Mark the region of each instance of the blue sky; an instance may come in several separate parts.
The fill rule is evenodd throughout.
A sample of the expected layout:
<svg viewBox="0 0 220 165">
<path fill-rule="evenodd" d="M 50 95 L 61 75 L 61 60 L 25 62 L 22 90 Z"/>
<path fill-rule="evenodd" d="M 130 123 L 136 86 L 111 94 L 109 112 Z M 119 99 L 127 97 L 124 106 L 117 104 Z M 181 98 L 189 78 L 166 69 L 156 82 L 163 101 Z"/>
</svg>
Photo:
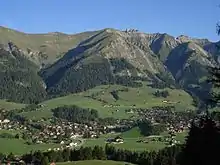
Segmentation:
<svg viewBox="0 0 220 165">
<path fill-rule="evenodd" d="M 165 32 L 172 35 L 177 36 L 182 34 L 201 38 L 207 38 L 213 41 L 216 41 L 220 39 L 215 32 L 216 23 L 220 20 L 220 0 L 110 0 L 32 0 L 2 0 L 0 8 L 0 25 L 31 33 L 40 33 L 58 31 L 68 33 L 75 33 L 90 30 L 95 30 L 110 27 L 119 29 L 132 28 L 136 28 L 141 31 L 149 33 L 158 32 L 163 33 Z"/>
</svg>

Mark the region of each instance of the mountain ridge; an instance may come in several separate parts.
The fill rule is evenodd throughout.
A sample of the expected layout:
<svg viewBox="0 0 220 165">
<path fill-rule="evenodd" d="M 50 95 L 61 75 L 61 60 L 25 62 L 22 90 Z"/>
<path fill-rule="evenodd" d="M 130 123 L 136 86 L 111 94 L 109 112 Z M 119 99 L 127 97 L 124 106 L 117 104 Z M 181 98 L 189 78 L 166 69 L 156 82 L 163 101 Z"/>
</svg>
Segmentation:
<svg viewBox="0 0 220 165">
<path fill-rule="evenodd" d="M 0 28 L 0 34 L 4 33 L 0 39 L 0 44 L 10 47 L 8 43 L 13 43 L 24 56 L 29 60 L 33 62 L 38 66 L 38 70 L 40 75 L 46 84 L 48 95 L 64 95 L 70 93 L 80 92 L 94 87 L 99 85 L 114 84 L 137 87 L 142 84 L 137 81 L 164 82 L 169 86 L 175 84 L 188 91 L 195 87 L 202 89 L 208 85 L 204 85 L 204 79 L 208 74 L 206 67 L 218 65 L 219 54 L 217 49 L 215 48 L 218 43 L 211 42 L 206 39 L 197 39 L 182 35 L 176 38 L 166 33 L 156 33 L 150 34 L 138 31 L 134 29 L 122 31 L 112 28 L 108 28 L 92 32 L 86 32 L 78 34 L 70 35 L 58 32 L 54 32 L 45 34 L 33 34 L 29 34 L 21 33 L 22 37 L 15 32 L 7 32 L 7 29 Z M 59 46 L 63 51 L 60 55 L 58 49 Z M 42 51 L 44 47 L 46 51 Z M 58 35 L 59 43 L 57 40 Z M 24 40 L 18 40 L 18 38 Z M 28 46 L 32 46 L 30 49 Z"/>
</svg>

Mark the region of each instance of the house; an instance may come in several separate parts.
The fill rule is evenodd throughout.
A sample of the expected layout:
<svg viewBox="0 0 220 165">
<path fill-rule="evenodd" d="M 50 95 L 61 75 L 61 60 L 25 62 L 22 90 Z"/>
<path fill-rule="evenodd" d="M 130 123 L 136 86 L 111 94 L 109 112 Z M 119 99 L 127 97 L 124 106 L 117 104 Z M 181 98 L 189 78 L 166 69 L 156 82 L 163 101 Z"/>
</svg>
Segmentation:
<svg viewBox="0 0 220 165">
<path fill-rule="evenodd" d="M 77 146 L 77 143 L 75 143 L 71 142 L 69 145 L 70 147 Z"/>
<path fill-rule="evenodd" d="M 118 136 L 114 138 L 110 138 L 106 140 L 106 142 L 111 143 L 123 143 L 124 142 L 123 138 L 122 138 Z"/>
<path fill-rule="evenodd" d="M 9 123 L 11 121 L 7 119 L 5 119 L 4 118 L 3 123 Z"/>
</svg>

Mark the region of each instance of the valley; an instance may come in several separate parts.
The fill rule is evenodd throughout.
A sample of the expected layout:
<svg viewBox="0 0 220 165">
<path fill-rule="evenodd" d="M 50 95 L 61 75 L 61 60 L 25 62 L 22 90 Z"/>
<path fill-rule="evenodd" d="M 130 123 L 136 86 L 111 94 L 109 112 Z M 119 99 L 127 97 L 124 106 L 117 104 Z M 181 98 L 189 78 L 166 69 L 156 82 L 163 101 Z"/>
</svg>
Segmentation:
<svg viewBox="0 0 220 165">
<path fill-rule="evenodd" d="M 0 27 L 0 113 L 0 143 L 1 147 L 0 152 L 7 155 L 11 154 L 19 159 L 23 155 L 39 151 L 47 154 L 53 152 L 59 153 L 68 150 L 72 152 L 80 152 L 86 149 L 92 151 L 99 147 L 113 146 L 115 150 L 120 150 L 158 153 L 164 149 L 184 144 L 192 119 L 197 116 L 198 109 L 202 107 L 206 110 L 205 103 L 213 89 L 207 81 L 209 75 L 207 67 L 218 66 L 218 52 L 213 48 L 216 43 L 203 39 L 195 39 L 185 36 L 173 37 L 167 34 L 148 34 L 137 31 L 121 31 L 111 28 L 71 35 L 56 32 L 45 34 L 27 34 L 10 29 Z M 103 164 L 102 160 L 96 163 Z M 115 164 L 114 161 L 107 164 Z M 213 108 L 218 109 L 218 105 Z"/>
<path fill-rule="evenodd" d="M 96 87 L 87 91 L 62 97 L 51 99 L 38 104 L 27 105 L 11 103 L 3 101 L 1 105 L 2 118 L 11 121 L 7 123 L 2 122 L 1 130 L 8 130 L 10 135 L 17 130 L 19 130 L 19 132 L 13 134 L 12 139 L 0 138 L 0 143 L 7 145 L 9 142 L 15 149 L 8 147 L 8 150 L 0 152 L 9 154 L 9 151 L 14 151 L 14 154 L 23 154 L 32 150 L 44 150 L 52 149 L 57 150 L 57 148 L 61 149 L 71 143 L 76 143 L 76 148 L 83 146 L 87 146 L 91 147 L 96 145 L 105 146 L 107 138 L 113 138 L 117 136 L 122 136 L 124 140 L 123 144 L 116 144 L 115 146 L 125 149 L 136 150 L 158 150 L 164 148 L 169 144 L 169 140 L 164 142 L 154 141 L 150 141 L 146 144 L 137 141 L 146 138 L 142 134 L 137 126 L 136 122 L 141 119 L 147 119 L 154 123 L 156 122 L 163 123 L 166 125 L 161 131 L 161 138 L 167 137 L 169 139 L 169 134 L 165 133 L 169 127 L 169 123 L 178 126 L 170 121 L 168 123 L 164 117 L 167 117 L 166 113 L 174 113 L 177 115 L 184 116 L 188 114 L 188 111 L 194 113 L 195 109 L 191 96 L 182 90 L 172 89 L 167 88 L 163 89 L 151 88 L 148 83 L 142 82 L 144 87 L 134 88 L 117 85 L 104 85 Z M 79 119 L 82 123 L 77 124 L 77 122 L 56 120 L 56 118 L 53 113 L 54 109 L 61 107 L 65 108 L 65 106 L 77 106 L 83 110 L 87 108 L 96 110 L 100 121 L 97 121 L 98 117 L 95 121 L 84 121 Z M 179 119 L 173 116 L 167 115 L 175 122 L 181 120 L 186 123 L 179 124 L 181 125 L 187 130 L 187 124 L 189 124 L 190 118 L 183 119 Z M 162 97 L 154 94 L 159 91 L 167 91 L 169 95 Z M 118 98 L 112 95 L 112 91 L 116 91 Z M 23 150 L 16 150 L 17 146 L 21 146 Z M 184 135 L 182 139 L 176 138 L 184 143 Z M 14 136 L 18 134 L 19 138 L 17 140 Z M 177 132 L 177 137 L 180 135 Z M 84 142 L 81 144 L 81 140 Z"/>
</svg>

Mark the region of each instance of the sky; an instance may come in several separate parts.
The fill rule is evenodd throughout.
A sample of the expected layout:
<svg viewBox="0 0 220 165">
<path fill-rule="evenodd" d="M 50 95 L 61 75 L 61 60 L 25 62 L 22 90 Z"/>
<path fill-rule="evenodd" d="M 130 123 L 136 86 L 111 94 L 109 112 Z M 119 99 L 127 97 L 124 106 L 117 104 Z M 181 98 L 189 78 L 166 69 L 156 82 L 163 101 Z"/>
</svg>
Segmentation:
<svg viewBox="0 0 220 165">
<path fill-rule="evenodd" d="M 218 41 L 220 38 L 216 33 L 216 24 L 220 19 L 220 0 L 1 0 L 0 13 L 0 25 L 29 33 L 40 33 L 53 32 L 57 31 L 71 34 L 86 31 L 97 30 L 105 28 L 114 28 L 122 30 L 129 28 L 134 28 L 147 33 L 167 33 L 176 37 L 180 35 L 186 35 L 199 38 L 207 38 L 212 41 Z"/>
</svg>

